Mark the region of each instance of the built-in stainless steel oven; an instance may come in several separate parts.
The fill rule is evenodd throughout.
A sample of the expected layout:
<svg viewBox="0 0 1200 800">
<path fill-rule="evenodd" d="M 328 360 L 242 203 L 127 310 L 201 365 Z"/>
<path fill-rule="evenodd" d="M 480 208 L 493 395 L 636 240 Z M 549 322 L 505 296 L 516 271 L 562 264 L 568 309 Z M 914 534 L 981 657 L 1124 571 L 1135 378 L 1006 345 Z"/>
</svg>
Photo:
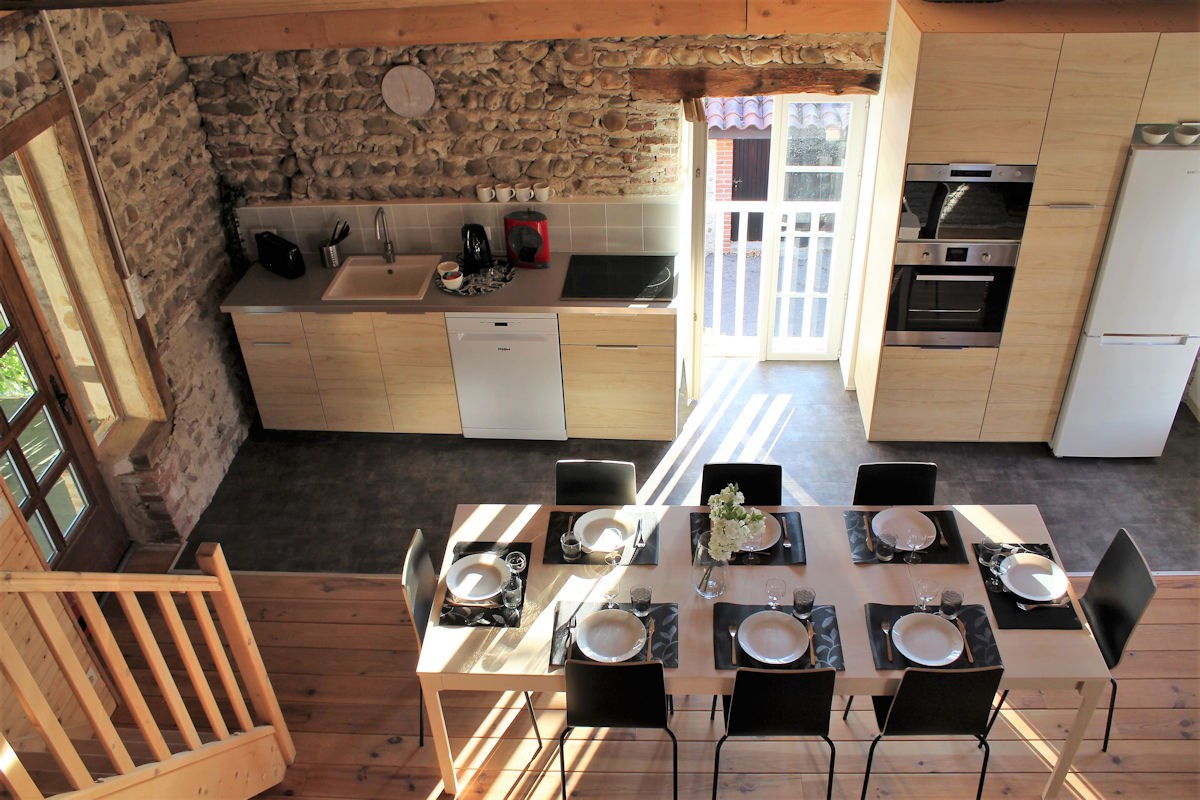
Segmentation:
<svg viewBox="0 0 1200 800">
<path fill-rule="evenodd" d="M 959 164 L 909 164 L 906 173 L 900 240 L 1017 241 L 1021 239 L 1030 202 L 1036 167 L 1031 165 Z"/>
<path fill-rule="evenodd" d="M 899 345 L 995 347 L 999 345 L 1014 276 L 1019 244 L 1004 242 L 970 243 L 922 242 L 900 242 L 897 247 L 892 279 L 884 344 Z"/>
</svg>

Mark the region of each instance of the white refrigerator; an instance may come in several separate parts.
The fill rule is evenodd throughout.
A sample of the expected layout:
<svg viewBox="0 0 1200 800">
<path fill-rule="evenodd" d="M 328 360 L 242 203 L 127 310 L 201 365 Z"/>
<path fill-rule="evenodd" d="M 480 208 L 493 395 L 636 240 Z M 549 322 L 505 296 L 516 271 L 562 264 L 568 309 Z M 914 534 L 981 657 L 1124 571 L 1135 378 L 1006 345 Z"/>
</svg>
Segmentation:
<svg viewBox="0 0 1200 800">
<path fill-rule="evenodd" d="M 1200 146 L 1134 145 L 1129 156 L 1051 447 L 1056 456 L 1103 457 L 1153 457 L 1161 455 L 1200 347 Z"/>
</svg>

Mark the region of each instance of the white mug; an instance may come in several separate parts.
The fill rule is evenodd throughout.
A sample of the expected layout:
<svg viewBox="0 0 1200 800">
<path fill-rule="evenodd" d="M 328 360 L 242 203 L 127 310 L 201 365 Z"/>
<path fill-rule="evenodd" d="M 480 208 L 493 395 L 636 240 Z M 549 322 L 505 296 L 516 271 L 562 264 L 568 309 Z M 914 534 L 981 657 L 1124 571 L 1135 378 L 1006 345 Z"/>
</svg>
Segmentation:
<svg viewBox="0 0 1200 800">
<path fill-rule="evenodd" d="M 533 195 L 535 200 L 539 202 L 547 202 L 553 195 L 553 189 L 546 183 L 536 183 L 533 187 Z"/>
<path fill-rule="evenodd" d="M 534 190 L 528 183 L 519 183 L 514 188 L 515 198 L 521 202 L 529 202 L 534 196 Z"/>
<path fill-rule="evenodd" d="M 479 201 L 484 202 L 488 202 L 496 198 L 496 192 L 492 187 L 480 184 L 476 186 L 476 194 Z"/>
<path fill-rule="evenodd" d="M 513 198 L 514 190 L 512 186 L 508 184 L 498 184 L 495 188 L 495 194 L 498 201 L 503 202 L 508 202 Z"/>
</svg>

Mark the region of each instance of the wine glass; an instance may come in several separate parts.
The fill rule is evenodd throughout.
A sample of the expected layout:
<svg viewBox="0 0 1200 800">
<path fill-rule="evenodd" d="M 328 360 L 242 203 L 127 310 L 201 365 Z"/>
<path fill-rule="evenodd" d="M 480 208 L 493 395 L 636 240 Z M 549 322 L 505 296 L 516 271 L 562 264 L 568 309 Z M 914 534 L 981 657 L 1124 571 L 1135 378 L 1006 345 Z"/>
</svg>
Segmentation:
<svg viewBox="0 0 1200 800">
<path fill-rule="evenodd" d="M 786 584 L 783 579 L 771 578 L 766 581 L 766 592 L 769 609 L 777 610 L 780 601 L 786 592 Z"/>
<path fill-rule="evenodd" d="M 914 526 L 904 532 L 904 541 L 907 552 L 904 559 L 906 563 L 911 564 L 920 563 L 921 558 L 917 551 L 919 550 L 924 543 L 925 537 L 923 532 Z"/>
<path fill-rule="evenodd" d="M 619 607 L 617 600 L 620 590 L 620 583 L 617 579 L 604 584 L 601 590 L 601 595 L 604 601 L 602 607 L 606 609 L 614 609 Z"/>
<path fill-rule="evenodd" d="M 625 545 L 623 529 L 616 527 L 609 527 L 602 533 L 600 541 L 608 548 L 604 560 L 607 565 L 614 567 L 620 564 L 621 558 Z"/>
<path fill-rule="evenodd" d="M 936 582 L 930 579 L 922 579 L 917 582 L 915 586 L 915 593 L 919 603 L 913 607 L 917 612 L 925 612 L 929 611 L 929 605 L 938 595 L 939 586 Z"/>
</svg>

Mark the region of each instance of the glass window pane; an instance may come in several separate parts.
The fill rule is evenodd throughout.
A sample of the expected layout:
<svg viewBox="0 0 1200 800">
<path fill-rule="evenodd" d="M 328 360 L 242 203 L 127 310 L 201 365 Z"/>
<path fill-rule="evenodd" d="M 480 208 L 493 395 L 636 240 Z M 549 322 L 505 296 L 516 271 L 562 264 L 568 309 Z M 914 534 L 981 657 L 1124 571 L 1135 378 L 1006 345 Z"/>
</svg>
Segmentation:
<svg viewBox="0 0 1200 800">
<path fill-rule="evenodd" d="M 51 562 L 58 551 L 40 517 L 40 512 L 33 515 L 28 521 L 31 532 L 41 551 L 43 556 L 47 562 Z"/>
<path fill-rule="evenodd" d="M 828 300 L 824 298 L 814 298 L 811 305 L 812 313 L 810 321 L 811 325 L 810 335 L 816 338 L 823 338 L 826 334 L 826 330 L 828 310 Z"/>
<path fill-rule="evenodd" d="M 812 221 L 812 214 L 809 212 L 797 212 L 794 217 L 794 230 L 798 231 L 807 232 L 811 229 Z"/>
<path fill-rule="evenodd" d="M 15 344 L 0 356 L 0 407 L 11 422 L 37 390 L 19 345 Z"/>
<path fill-rule="evenodd" d="M 826 233 L 831 233 L 835 231 L 836 219 L 836 214 L 832 213 L 825 213 L 820 215 L 819 228 L 820 231 Z"/>
<path fill-rule="evenodd" d="M 789 257 L 787 246 L 787 240 L 781 241 L 781 265 L 778 287 L 781 292 L 801 293 L 805 291 L 808 277 L 808 249 L 810 241 L 808 237 L 796 237 L 793 241 L 793 246 Z"/>
<path fill-rule="evenodd" d="M 11 453 L 5 452 L 0 460 L 0 473 L 19 506 L 29 497 L 28 490 L 13 461 Z"/>
<path fill-rule="evenodd" d="M 9 329 L 9 322 L 6 315 L 4 309 L 0 306 L 0 334 L 2 334 Z"/>
<path fill-rule="evenodd" d="M 65 538 L 69 538 L 76 522 L 89 505 L 72 466 L 65 470 L 47 494 L 46 500 L 55 521 Z"/>
<path fill-rule="evenodd" d="M 848 103 L 816 103 L 794 102 L 788 104 L 788 133 L 786 161 L 788 166 L 841 166 L 845 160 L 850 109 Z"/>
<path fill-rule="evenodd" d="M 785 194 L 784 199 L 790 201 L 839 201 L 841 197 L 843 174 L 836 172 L 792 172 L 785 175 Z"/>
<path fill-rule="evenodd" d="M 34 474 L 39 480 L 62 452 L 62 447 L 54 426 L 44 407 L 37 414 L 32 421 L 18 437 L 17 441 Z"/>
</svg>

